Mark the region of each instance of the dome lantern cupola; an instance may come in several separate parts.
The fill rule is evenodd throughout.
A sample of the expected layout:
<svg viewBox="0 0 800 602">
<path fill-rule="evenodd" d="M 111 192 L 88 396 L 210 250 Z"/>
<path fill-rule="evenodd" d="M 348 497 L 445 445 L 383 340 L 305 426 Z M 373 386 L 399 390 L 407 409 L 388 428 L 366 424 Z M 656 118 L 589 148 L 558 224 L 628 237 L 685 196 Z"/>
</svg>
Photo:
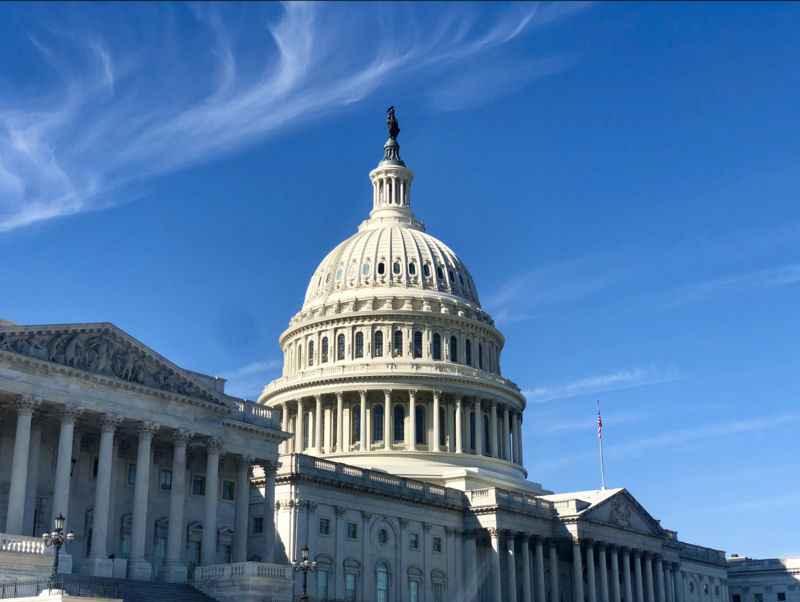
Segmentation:
<svg viewBox="0 0 800 602">
<path fill-rule="evenodd" d="M 373 185 L 373 209 L 370 214 L 371 218 L 397 217 L 402 218 L 413 218 L 413 213 L 410 208 L 410 186 L 414 176 L 413 172 L 406 167 L 399 154 L 399 145 L 397 141 L 399 129 L 393 106 L 388 109 L 387 128 L 389 132 L 389 138 L 384 146 L 384 156 L 378 165 L 369 175 Z"/>
</svg>

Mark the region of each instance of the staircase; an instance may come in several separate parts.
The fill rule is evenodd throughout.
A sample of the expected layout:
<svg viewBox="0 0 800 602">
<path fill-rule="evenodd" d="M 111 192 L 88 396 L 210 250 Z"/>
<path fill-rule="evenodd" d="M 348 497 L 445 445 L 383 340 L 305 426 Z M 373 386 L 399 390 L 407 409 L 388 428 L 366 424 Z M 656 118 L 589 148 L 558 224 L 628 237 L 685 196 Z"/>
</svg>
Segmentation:
<svg viewBox="0 0 800 602">
<path fill-rule="evenodd" d="M 104 579 L 103 581 L 116 584 L 117 588 L 116 598 L 121 599 L 125 602 L 215 602 L 215 599 L 210 597 L 186 583 L 166 583 L 155 581 L 132 580 L 126 579 Z M 70 580 L 70 575 L 64 575 L 65 582 Z"/>
</svg>

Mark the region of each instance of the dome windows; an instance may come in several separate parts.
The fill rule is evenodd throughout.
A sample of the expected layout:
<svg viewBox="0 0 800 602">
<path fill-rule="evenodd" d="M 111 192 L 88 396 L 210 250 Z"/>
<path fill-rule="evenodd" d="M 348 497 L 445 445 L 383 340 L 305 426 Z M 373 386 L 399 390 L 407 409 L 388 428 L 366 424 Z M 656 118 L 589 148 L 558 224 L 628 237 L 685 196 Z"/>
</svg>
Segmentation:
<svg viewBox="0 0 800 602">
<path fill-rule="evenodd" d="M 362 332 L 357 332 L 355 339 L 355 358 L 363 358 L 364 346 L 364 336 Z"/>
<path fill-rule="evenodd" d="M 377 273 L 382 276 L 385 272 L 385 266 L 384 262 L 379 262 L 377 265 Z"/>
<path fill-rule="evenodd" d="M 383 357 L 383 331 L 376 331 L 374 334 L 374 340 L 373 353 L 374 357 Z"/>
<path fill-rule="evenodd" d="M 313 366 L 314 362 L 314 341 L 309 341 L 308 346 L 308 366 Z"/>
<path fill-rule="evenodd" d="M 393 355 L 396 357 L 402 356 L 403 336 L 401 330 L 397 330 L 394 332 L 393 343 Z"/>
<path fill-rule="evenodd" d="M 362 268 L 362 275 L 364 276 L 368 276 L 370 272 L 370 262 L 365 262 Z"/>
<path fill-rule="evenodd" d="M 450 361 L 456 363 L 458 362 L 458 355 L 457 338 L 454 336 L 450 336 Z"/>
<path fill-rule="evenodd" d="M 413 358 L 422 358 L 422 339 L 423 339 L 421 331 L 416 331 L 413 336 Z"/>
<path fill-rule="evenodd" d="M 431 272 L 430 268 L 430 264 L 426 261 L 423 265 L 423 273 L 426 278 L 430 278 Z"/>
<path fill-rule="evenodd" d="M 436 271 L 437 277 L 439 280 L 443 280 L 444 278 L 444 272 L 442 267 L 441 266 L 437 266 Z"/>
<path fill-rule="evenodd" d="M 401 273 L 401 269 L 400 262 L 396 260 L 393 264 L 393 274 L 398 275 Z"/>
<path fill-rule="evenodd" d="M 349 266 L 347 274 L 347 279 L 351 280 L 355 277 L 356 273 L 356 263 L 355 265 L 354 263 Z"/>
<path fill-rule="evenodd" d="M 449 281 L 452 283 L 453 281 L 454 283 L 454 275 L 452 270 L 448 270 Z"/>
<path fill-rule="evenodd" d="M 341 280 L 342 279 L 343 271 L 341 267 L 337 270 L 336 275 L 336 280 L 337 282 Z"/>
<path fill-rule="evenodd" d="M 471 342 L 468 338 L 465 343 L 465 362 L 468 366 L 472 364 L 472 347 Z"/>
<path fill-rule="evenodd" d="M 328 360 L 328 356 L 329 346 L 327 337 L 323 337 L 321 344 L 321 356 L 322 354 L 321 361 L 322 363 L 326 363 Z"/>
<path fill-rule="evenodd" d="M 336 360 L 340 361 L 345 359 L 345 335 L 340 333 L 337 337 L 337 355 Z"/>
<path fill-rule="evenodd" d="M 416 275 L 416 265 L 413 261 L 408 263 L 408 271 L 409 275 Z"/>
<path fill-rule="evenodd" d="M 441 336 L 439 333 L 434 333 L 433 338 L 433 360 L 442 360 Z"/>
<path fill-rule="evenodd" d="M 460 283 L 463 288 L 465 285 L 463 277 L 460 273 L 458 274 Z"/>
</svg>

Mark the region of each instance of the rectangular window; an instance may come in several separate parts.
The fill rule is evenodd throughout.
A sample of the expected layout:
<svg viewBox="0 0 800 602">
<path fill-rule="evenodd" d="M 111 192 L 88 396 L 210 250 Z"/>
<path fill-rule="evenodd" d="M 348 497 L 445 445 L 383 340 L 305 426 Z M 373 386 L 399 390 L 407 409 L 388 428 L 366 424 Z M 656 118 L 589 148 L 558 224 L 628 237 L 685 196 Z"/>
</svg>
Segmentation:
<svg viewBox="0 0 800 602">
<path fill-rule="evenodd" d="M 253 517 L 252 524 L 252 534 L 259 534 L 263 533 L 263 517 Z"/>
<path fill-rule="evenodd" d="M 433 598 L 434 602 L 443 602 L 443 583 L 433 583 Z"/>
<path fill-rule="evenodd" d="M 777 600 L 780 602 L 785 602 L 786 600 L 786 595 L 784 592 L 781 592 L 777 593 Z"/>
<path fill-rule="evenodd" d="M 409 537 L 410 547 L 412 549 L 418 549 L 419 545 L 419 537 L 418 533 L 410 533 Z"/>
<path fill-rule="evenodd" d="M 160 490 L 171 490 L 172 480 L 172 470 L 163 470 L 163 468 L 160 472 Z"/>
<path fill-rule="evenodd" d="M 754 594 L 754 602 L 763 602 L 763 594 L 759 593 L 755 593 L 757 594 Z"/>
<path fill-rule="evenodd" d="M 410 589 L 409 594 L 409 598 L 410 602 L 419 602 L 419 582 L 415 581 L 410 581 L 409 584 Z"/>
<path fill-rule="evenodd" d="M 345 573 L 345 602 L 356 602 L 356 574 L 352 573 Z"/>
<path fill-rule="evenodd" d="M 128 467 L 127 480 L 128 484 L 135 484 L 136 480 L 136 464 L 129 464 Z"/>
<path fill-rule="evenodd" d="M 192 495 L 201 496 L 205 496 L 205 477 L 202 475 L 193 475 L 192 480 Z"/>
<path fill-rule="evenodd" d="M 92 471 L 92 478 L 95 479 L 97 478 L 99 460 L 98 456 L 93 458 Z"/>
<path fill-rule="evenodd" d="M 319 535 L 330 535 L 330 522 L 328 518 L 319 518 Z"/>
<path fill-rule="evenodd" d="M 732 597 L 732 602 L 741 602 L 741 596 L 738 594 L 734 594 Z"/>
<path fill-rule="evenodd" d="M 433 551 L 435 552 L 439 552 L 439 554 L 442 550 L 442 541 L 441 537 L 433 537 Z"/>
<path fill-rule="evenodd" d="M 230 501 L 234 500 L 235 494 L 235 482 L 228 480 L 222 480 L 221 499 Z"/>
<path fill-rule="evenodd" d="M 349 522 L 347 524 L 347 538 L 350 539 L 356 539 L 357 537 L 357 523 Z"/>
<path fill-rule="evenodd" d="M 328 571 L 325 569 L 317 569 L 317 599 L 321 602 L 326 602 L 328 599 Z"/>
</svg>

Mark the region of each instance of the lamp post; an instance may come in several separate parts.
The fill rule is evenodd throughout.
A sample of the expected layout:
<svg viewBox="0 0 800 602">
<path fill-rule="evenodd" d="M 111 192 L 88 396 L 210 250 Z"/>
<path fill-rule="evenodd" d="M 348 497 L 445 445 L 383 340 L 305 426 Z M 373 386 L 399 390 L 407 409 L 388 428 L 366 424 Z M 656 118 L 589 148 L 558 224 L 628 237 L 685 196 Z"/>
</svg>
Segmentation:
<svg viewBox="0 0 800 602">
<path fill-rule="evenodd" d="M 42 534 L 43 543 L 47 546 L 54 546 L 55 550 L 54 561 L 50 578 L 50 589 L 52 589 L 53 582 L 57 580 L 58 576 L 59 556 L 60 550 L 62 546 L 67 546 L 71 544 L 75 536 L 73 531 L 63 534 L 63 530 L 65 522 L 65 517 L 60 513 L 54 520 L 54 530 L 50 533 L 46 532 Z"/>
<path fill-rule="evenodd" d="M 300 598 L 301 602 L 308 602 L 307 589 L 307 575 L 309 571 L 313 573 L 317 568 L 317 561 L 309 562 L 309 549 L 306 544 L 301 550 L 302 560 L 299 564 L 296 559 L 293 563 L 294 571 L 303 573 L 303 581 L 302 594 Z"/>
</svg>

